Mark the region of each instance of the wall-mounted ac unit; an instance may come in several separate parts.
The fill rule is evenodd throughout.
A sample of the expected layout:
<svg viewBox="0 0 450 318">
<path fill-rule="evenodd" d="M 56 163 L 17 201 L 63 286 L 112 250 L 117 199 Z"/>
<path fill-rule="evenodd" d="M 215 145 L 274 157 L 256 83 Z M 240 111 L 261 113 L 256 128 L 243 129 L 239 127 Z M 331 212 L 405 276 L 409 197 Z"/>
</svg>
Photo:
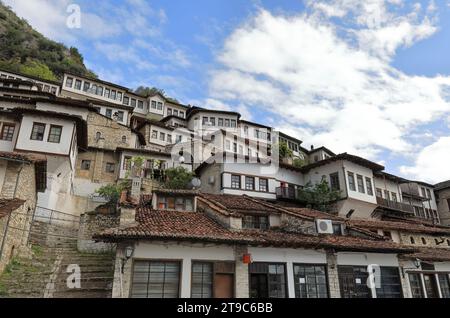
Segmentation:
<svg viewBox="0 0 450 318">
<path fill-rule="evenodd" d="M 317 232 L 320 234 L 333 234 L 333 225 L 331 220 L 317 219 L 316 222 Z"/>
</svg>

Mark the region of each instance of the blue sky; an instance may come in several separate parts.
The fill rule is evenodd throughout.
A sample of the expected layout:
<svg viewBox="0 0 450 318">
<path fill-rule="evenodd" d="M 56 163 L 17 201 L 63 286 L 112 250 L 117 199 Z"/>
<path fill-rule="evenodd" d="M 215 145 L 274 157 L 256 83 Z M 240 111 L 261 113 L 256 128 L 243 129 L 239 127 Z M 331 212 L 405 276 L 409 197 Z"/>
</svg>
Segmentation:
<svg viewBox="0 0 450 318">
<path fill-rule="evenodd" d="M 39 31 L 51 38 L 79 48 L 87 65 L 103 79 L 134 88 L 140 85 L 157 86 L 184 103 L 213 108 L 238 110 L 247 119 L 271 125 L 304 140 L 306 147 L 324 145 L 336 151 L 357 154 L 384 164 L 389 172 L 411 178 L 434 182 L 450 179 L 450 61 L 450 1 L 363 0 L 197 0 L 193 1 L 179 0 L 106 0 L 95 2 L 84 0 L 3 0 Z M 66 27 L 67 9 L 73 2 L 81 7 L 81 29 L 71 29 Z"/>
</svg>

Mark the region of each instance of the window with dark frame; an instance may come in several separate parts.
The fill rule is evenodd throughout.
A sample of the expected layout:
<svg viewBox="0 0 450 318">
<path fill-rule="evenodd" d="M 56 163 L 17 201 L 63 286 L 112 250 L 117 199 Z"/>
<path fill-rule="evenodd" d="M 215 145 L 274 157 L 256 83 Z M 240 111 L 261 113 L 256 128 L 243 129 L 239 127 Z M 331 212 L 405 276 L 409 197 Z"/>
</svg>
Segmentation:
<svg viewBox="0 0 450 318">
<path fill-rule="evenodd" d="M 213 298 L 213 268 L 214 264 L 210 262 L 192 262 L 192 271 L 191 294 L 191 298 Z"/>
<path fill-rule="evenodd" d="M 234 189 L 241 189 L 241 176 L 237 175 L 231 175 L 231 188 Z"/>
<path fill-rule="evenodd" d="M 285 264 L 267 263 L 253 263 L 249 265 L 250 279 L 250 298 L 287 298 L 286 285 L 286 273 Z"/>
<path fill-rule="evenodd" d="M 52 125 L 51 124 L 48 138 L 48 142 L 53 143 L 60 143 L 61 139 L 62 130 L 63 128 L 62 126 Z"/>
<path fill-rule="evenodd" d="M 82 85 L 82 81 L 77 79 L 75 82 L 75 89 L 80 90 L 81 90 Z"/>
<path fill-rule="evenodd" d="M 245 229 L 252 229 L 267 230 L 269 227 L 269 220 L 268 216 L 249 215 L 245 215 L 242 222 L 242 227 Z"/>
<path fill-rule="evenodd" d="M 179 298 L 180 288 L 181 264 L 177 261 L 135 261 L 133 268 L 133 277 L 131 285 L 131 298 Z"/>
<path fill-rule="evenodd" d="M 43 141 L 44 137 L 45 130 L 46 124 L 40 123 L 33 123 L 31 138 L 29 139 L 39 141 Z"/>
<path fill-rule="evenodd" d="M 47 162 L 39 162 L 35 163 L 35 171 L 36 187 L 36 191 L 39 192 L 45 192 L 45 191 L 47 187 Z"/>
<path fill-rule="evenodd" d="M 332 190 L 340 191 L 339 173 L 337 171 L 336 173 L 330 174 L 330 186 Z"/>
<path fill-rule="evenodd" d="M 364 183 L 363 178 L 363 176 L 359 175 L 357 175 L 357 179 L 358 191 L 360 193 L 365 193 Z"/>
<path fill-rule="evenodd" d="M 350 172 L 348 172 L 348 177 L 349 189 L 352 191 L 356 191 L 356 189 L 354 173 Z"/>
<path fill-rule="evenodd" d="M 268 179 L 263 178 L 259 178 L 259 191 L 262 192 L 268 192 Z"/>
<path fill-rule="evenodd" d="M 424 298 L 423 286 L 421 278 L 419 273 L 408 273 L 410 285 L 411 292 L 412 294 L 412 298 Z"/>
<path fill-rule="evenodd" d="M 14 124 L 4 123 L 2 129 L 0 139 L 6 141 L 12 141 L 14 136 L 15 129 L 15 125 Z"/>
<path fill-rule="evenodd" d="M 82 160 L 81 163 L 81 170 L 86 170 L 84 171 L 90 170 L 91 164 L 91 160 Z"/>
<path fill-rule="evenodd" d="M 73 84 L 73 78 L 71 77 L 67 77 L 66 82 L 66 87 L 71 88 L 72 88 Z"/>
<path fill-rule="evenodd" d="M 255 178 L 253 177 L 246 176 L 245 179 L 245 189 L 247 190 L 251 190 L 251 191 L 255 190 Z"/>
<path fill-rule="evenodd" d="M 446 299 L 450 298 L 450 286 L 449 275 L 446 273 L 441 273 L 443 274 L 438 274 L 438 278 L 442 296 L 442 298 L 446 298 Z"/>
<path fill-rule="evenodd" d="M 324 265 L 295 264 L 294 264 L 294 274 L 295 298 L 329 298 L 328 292 L 326 266 Z"/>
<path fill-rule="evenodd" d="M 109 173 L 114 173 L 115 171 L 115 164 L 113 163 L 106 163 L 106 172 Z"/>
<path fill-rule="evenodd" d="M 383 198 L 382 189 L 378 188 L 376 188 L 376 196 L 380 198 Z"/>
<path fill-rule="evenodd" d="M 374 193 L 373 192 L 372 182 L 371 178 L 367 177 L 365 178 L 366 182 L 367 194 L 371 196 L 373 196 Z"/>
</svg>

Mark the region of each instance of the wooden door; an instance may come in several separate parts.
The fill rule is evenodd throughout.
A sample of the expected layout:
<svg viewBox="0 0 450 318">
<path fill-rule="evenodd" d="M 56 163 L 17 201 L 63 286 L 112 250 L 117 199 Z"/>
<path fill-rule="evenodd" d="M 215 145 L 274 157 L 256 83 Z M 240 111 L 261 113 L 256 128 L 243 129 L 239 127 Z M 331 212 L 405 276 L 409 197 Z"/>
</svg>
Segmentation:
<svg viewBox="0 0 450 318">
<path fill-rule="evenodd" d="M 234 296 L 234 275 L 232 274 L 217 274 L 215 275 L 214 286 L 214 297 L 217 298 L 233 298 Z"/>
</svg>

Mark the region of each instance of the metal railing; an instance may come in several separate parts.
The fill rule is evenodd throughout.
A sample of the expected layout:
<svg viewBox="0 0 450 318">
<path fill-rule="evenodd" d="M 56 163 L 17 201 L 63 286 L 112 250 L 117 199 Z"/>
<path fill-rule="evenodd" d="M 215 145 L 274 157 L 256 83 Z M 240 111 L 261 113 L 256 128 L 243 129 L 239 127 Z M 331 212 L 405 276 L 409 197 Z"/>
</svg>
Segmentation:
<svg viewBox="0 0 450 318">
<path fill-rule="evenodd" d="M 297 197 L 297 193 L 295 188 L 289 187 L 279 187 L 277 188 L 276 189 L 276 194 L 277 198 L 282 199 L 288 199 L 295 200 Z"/>
<path fill-rule="evenodd" d="M 54 224 L 72 226 L 79 223 L 80 217 L 67 213 L 42 207 L 37 206 L 34 213 L 32 221 L 37 221 L 50 224 Z"/>
<path fill-rule="evenodd" d="M 382 207 L 403 212 L 414 214 L 414 207 L 411 205 L 406 204 L 401 202 L 389 200 L 379 197 L 377 197 L 377 204 Z"/>
</svg>

